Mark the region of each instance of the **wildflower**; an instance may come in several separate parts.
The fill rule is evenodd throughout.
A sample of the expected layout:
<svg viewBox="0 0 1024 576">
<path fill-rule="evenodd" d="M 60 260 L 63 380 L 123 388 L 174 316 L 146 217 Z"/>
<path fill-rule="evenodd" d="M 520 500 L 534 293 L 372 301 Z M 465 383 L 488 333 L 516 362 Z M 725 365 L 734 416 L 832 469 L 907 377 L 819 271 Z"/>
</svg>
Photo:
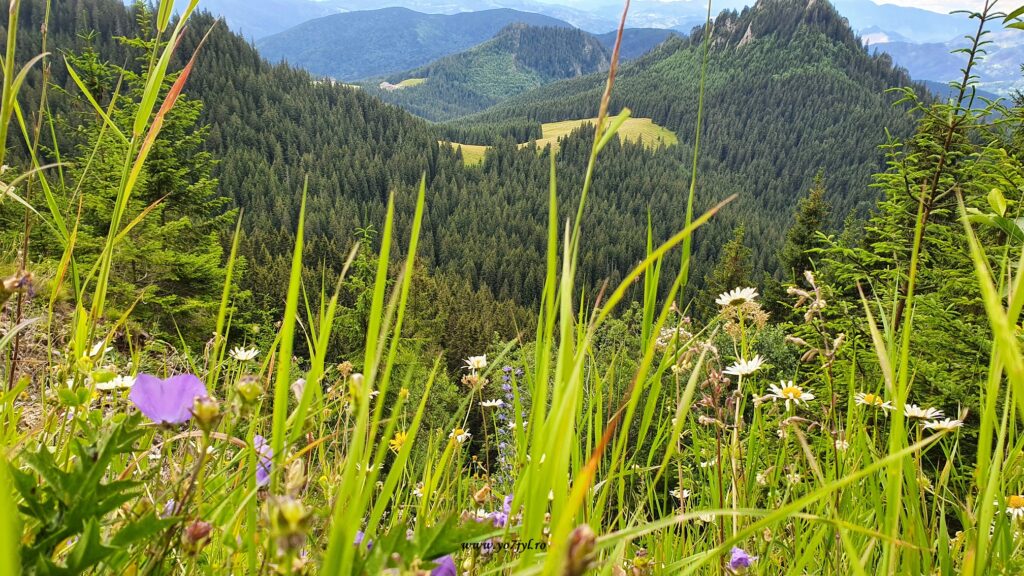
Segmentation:
<svg viewBox="0 0 1024 576">
<path fill-rule="evenodd" d="M 260 352 L 258 348 L 253 348 L 235 347 L 230 350 L 229 355 L 236 360 L 242 362 L 254 360 L 258 356 Z"/>
<path fill-rule="evenodd" d="M 573 530 L 569 537 L 568 554 L 567 562 L 563 574 L 574 576 L 580 576 L 586 573 L 591 567 L 595 559 L 594 552 L 596 541 L 596 535 L 590 525 L 582 524 Z"/>
<path fill-rule="evenodd" d="M 176 501 L 172 498 L 167 501 L 162 509 L 160 514 L 160 518 L 167 518 L 174 515 L 176 507 Z"/>
<path fill-rule="evenodd" d="M 739 574 L 745 572 L 757 560 L 758 556 L 750 556 L 747 552 L 740 548 L 734 546 L 731 550 L 731 555 L 727 567 L 729 571 L 735 574 Z"/>
<path fill-rule="evenodd" d="M 466 367 L 473 372 L 485 369 L 487 365 L 486 355 L 482 355 L 480 356 L 473 356 L 469 357 L 466 361 Z"/>
<path fill-rule="evenodd" d="M 743 376 L 752 374 L 761 368 L 765 360 L 759 355 L 755 355 L 752 359 L 748 360 L 739 359 L 736 363 L 726 368 L 723 372 L 725 374 L 737 376 Z"/>
<path fill-rule="evenodd" d="M 306 384 L 306 379 L 300 378 L 291 384 L 290 389 L 295 397 L 297 401 L 301 401 L 303 396 Z"/>
<path fill-rule="evenodd" d="M 770 385 L 771 393 L 768 395 L 774 400 L 785 400 L 786 408 L 788 411 L 794 403 L 798 405 L 802 402 L 806 402 L 815 399 L 814 395 L 804 391 L 792 381 L 780 381 L 781 386 L 774 384 Z"/>
<path fill-rule="evenodd" d="M 413 488 L 412 493 L 413 495 L 418 498 L 422 498 L 423 496 L 423 486 L 422 482 L 420 482 L 416 484 L 417 485 Z"/>
<path fill-rule="evenodd" d="M 197 520 L 185 527 L 185 533 L 182 538 L 184 541 L 185 551 L 193 555 L 198 554 L 210 541 L 210 534 L 213 530 L 213 526 L 208 522 L 204 522 L 201 520 Z"/>
<path fill-rule="evenodd" d="M 963 426 L 963 421 L 958 419 L 951 419 L 947 418 L 943 420 L 934 420 L 926 422 L 923 427 L 926 429 L 933 429 L 940 432 L 951 431 Z"/>
<path fill-rule="evenodd" d="M 197 376 L 190 374 L 181 374 L 165 379 L 142 373 L 138 375 L 129 395 L 131 402 L 148 418 L 157 424 L 181 424 L 192 418 L 192 408 L 196 398 L 208 396 L 205 385 Z"/>
<path fill-rule="evenodd" d="M 757 483 L 762 486 L 766 486 L 768 483 L 768 477 L 767 473 L 762 471 L 757 473 L 755 479 Z"/>
<path fill-rule="evenodd" d="M 458 572 L 453 559 L 452 559 L 451 555 L 447 555 L 435 560 L 435 566 L 431 572 L 431 576 L 458 576 Z"/>
<path fill-rule="evenodd" d="M 728 292 L 723 293 L 718 296 L 715 302 L 721 307 L 739 305 L 753 301 L 759 296 L 755 288 L 748 287 L 736 288 Z"/>
<path fill-rule="evenodd" d="M 894 408 L 890 401 L 884 401 L 880 395 L 869 393 L 858 392 L 855 396 L 855 403 L 872 408 L 880 408 L 886 410 L 893 410 Z"/>
<path fill-rule="evenodd" d="M 235 387 L 240 397 L 247 403 L 255 403 L 263 392 L 263 388 L 257 378 L 251 375 L 246 375 L 241 378 Z"/>
<path fill-rule="evenodd" d="M 198 423 L 200 429 L 209 432 L 220 418 L 221 414 L 219 402 L 209 397 L 196 397 L 194 401 L 192 411 Z"/>
<path fill-rule="evenodd" d="M 802 479 L 801 475 L 796 472 L 791 472 L 786 475 L 787 482 L 792 485 L 795 485 L 800 483 Z"/>
<path fill-rule="evenodd" d="M 257 487 L 265 487 L 269 482 L 272 469 L 273 450 L 267 443 L 264 437 L 258 434 L 254 436 L 253 447 L 259 457 L 259 461 L 257 465 L 256 475 Z"/>
<path fill-rule="evenodd" d="M 681 489 L 677 487 L 671 491 L 670 490 L 670 495 L 681 501 L 688 499 L 691 493 L 688 489 Z"/>
<path fill-rule="evenodd" d="M 271 534 L 276 539 L 278 550 L 282 552 L 295 551 L 302 547 L 305 542 L 306 534 L 309 528 L 312 512 L 306 508 L 300 500 L 288 496 L 274 497 L 270 503 L 269 521 Z"/>
<path fill-rule="evenodd" d="M 496 407 L 500 407 L 504 404 L 503 400 L 499 399 L 495 399 L 493 400 L 489 400 L 480 402 L 480 406 L 487 408 Z"/>
<path fill-rule="evenodd" d="M 407 433 L 404 431 L 398 431 L 390 441 L 389 439 L 389 445 L 390 449 L 397 453 L 400 451 L 405 442 L 407 438 Z"/>
<path fill-rule="evenodd" d="M 95 386 L 97 390 L 108 391 L 131 388 L 135 382 L 135 377 L 129 376 L 121 376 L 119 375 L 105 382 L 97 382 Z"/>
<path fill-rule="evenodd" d="M 701 461 L 699 464 L 700 468 L 709 468 L 714 466 L 717 462 L 717 458 L 712 458 L 712 459 L 705 461 Z"/>
<path fill-rule="evenodd" d="M 88 355 L 88 356 L 93 357 L 102 356 L 109 352 L 113 350 L 113 348 L 109 346 L 106 346 L 106 339 L 95 342 Z"/>
<path fill-rule="evenodd" d="M 449 438 L 456 440 L 460 444 L 464 443 L 471 438 L 472 435 L 467 431 L 461 428 L 456 428 L 450 433 Z"/>
<path fill-rule="evenodd" d="M 849 447 L 849 443 L 843 438 L 835 439 L 835 447 L 837 451 L 841 452 L 845 452 Z"/>
<path fill-rule="evenodd" d="M 914 404 L 905 405 L 904 411 L 905 417 L 912 420 L 937 420 L 944 417 L 943 411 L 933 408 L 922 408 Z"/>
<path fill-rule="evenodd" d="M 1007 498 L 1005 512 L 1013 519 L 1019 519 L 1024 518 L 1024 496 L 1020 495 L 1012 495 Z"/>
</svg>

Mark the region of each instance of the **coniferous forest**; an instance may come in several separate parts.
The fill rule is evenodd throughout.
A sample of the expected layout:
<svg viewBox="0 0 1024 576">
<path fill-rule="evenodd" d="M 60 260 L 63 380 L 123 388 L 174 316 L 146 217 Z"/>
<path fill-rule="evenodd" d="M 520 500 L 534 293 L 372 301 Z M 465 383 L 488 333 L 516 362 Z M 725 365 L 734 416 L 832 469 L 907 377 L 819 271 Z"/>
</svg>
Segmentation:
<svg viewBox="0 0 1024 576">
<path fill-rule="evenodd" d="M 1024 95 L 991 98 L 978 69 L 1000 37 L 1024 32 L 1024 9 L 990 0 L 961 16 L 975 31 L 961 40 L 962 75 L 940 94 L 868 45 L 828 0 L 761 0 L 739 11 L 709 6 L 707 22 L 685 34 L 627 28 L 629 1 L 619 31 L 597 35 L 541 14 L 518 23 L 514 11 L 467 12 L 459 21 L 397 9 L 346 15 L 361 27 L 339 32 L 327 17 L 254 43 L 196 1 L 12 0 L 2 24 L 3 97 L 0 102 L 0 574 L 743 574 L 1023 574 L 1024 570 L 1024 340 L 1022 334 L 1024 238 Z M 315 71 L 268 59 L 268 45 L 315 55 Z M 340 66 L 364 71 L 361 78 L 322 75 Z M 336 56 L 358 42 L 366 54 Z"/>
</svg>

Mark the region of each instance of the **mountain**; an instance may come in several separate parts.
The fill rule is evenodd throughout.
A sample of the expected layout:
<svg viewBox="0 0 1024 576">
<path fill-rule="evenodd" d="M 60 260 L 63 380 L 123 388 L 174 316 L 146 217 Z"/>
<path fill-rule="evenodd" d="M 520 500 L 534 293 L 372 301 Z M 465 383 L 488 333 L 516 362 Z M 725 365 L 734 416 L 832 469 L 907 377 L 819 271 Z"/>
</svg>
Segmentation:
<svg viewBox="0 0 1024 576">
<path fill-rule="evenodd" d="M 961 15 L 944 14 L 922 9 L 890 4 L 877 4 L 871 0 L 835 0 L 834 4 L 836 8 L 849 22 L 853 30 L 863 35 L 872 30 L 880 30 L 895 38 L 899 36 L 914 42 L 936 42 L 970 33 L 976 29 L 976 22 Z"/>
<path fill-rule="evenodd" d="M 669 29 L 655 28 L 628 28 L 623 31 L 622 44 L 620 51 L 620 58 L 625 61 L 637 58 L 647 53 L 672 36 L 678 36 L 677 32 Z M 613 50 L 617 37 L 617 31 L 612 31 L 596 36 L 609 51 Z"/>
<path fill-rule="evenodd" d="M 907 69 L 914 78 L 942 83 L 957 80 L 962 76 L 961 70 L 966 64 L 967 54 L 953 52 L 968 45 L 963 38 L 956 38 L 946 42 L 917 44 L 908 42 L 887 42 L 872 44 L 869 49 L 881 51 L 891 55 L 894 61 Z M 989 92 L 1005 96 L 1018 89 L 1024 88 L 1024 78 L 1019 67 L 1024 60 L 1024 30 L 993 30 L 986 38 L 990 43 L 985 48 L 987 52 L 978 64 L 979 86 Z"/>
<path fill-rule="evenodd" d="M 893 67 L 888 56 L 871 56 L 834 7 L 824 0 L 761 0 L 743 12 L 725 11 L 715 18 L 705 98 L 705 114 L 700 153 L 703 174 L 697 194 L 711 201 L 738 192 L 740 200 L 726 214 L 743 214 L 748 234 L 764 248 L 757 258 L 760 269 L 773 270 L 775 257 L 768 247 L 780 245 L 784 228 L 778 224 L 790 215 L 796 199 L 821 169 L 828 182 L 828 197 L 838 221 L 851 212 L 869 209 L 876 197 L 869 187 L 873 173 L 880 168 L 882 159 L 878 146 L 886 140 L 885 128 L 896 134 L 907 134 L 913 124 L 904 109 L 893 107 L 895 97 L 885 90 L 912 83 L 906 73 Z M 685 166 L 693 143 L 702 51 L 702 34 L 699 29 L 690 38 L 672 38 L 647 55 L 621 67 L 611 102 L 612 111 L 630 107 L 635 117 L 648 118 L 678 135 L 680 143 L 665 153 L 676 154 Z M 550 84 L 458 123 L 463 130 L 475 125 L 558 121 L 595 116 L 606 79 L 597 75 Z"/>
<path fill-rule="evenodd" d="M 426 66 L 364 84 L 367 91 L 387 102 L 398 105 L 415 114 L 431 120 L 445 120 L 478 112 L 529 90 L 555 81 L 607 70 L 610 63 L 610 51 L 595 37 L 578 29 L 528 26 L 524 24 L 512 24 L 505 28 L 494 38 L 465 52 L 445 57 Z"/>
<path fill-rule="evenodd" d="M 402 8 L 386 8 L 378 10 L 350 12 L 312 20 L 256 42 L 260 53 L 271 62 L 284 61 L 318 75 L 343 80 L 382 76 L 424 65 L 438 58 L 464 50 L 488 40 L 504 27 L 515 22 L 539 26 L 571 27 L 568 23 L 542 15 L 505 9 L 499 9 L 450 15 L 421 13 Z"/>
</svg>

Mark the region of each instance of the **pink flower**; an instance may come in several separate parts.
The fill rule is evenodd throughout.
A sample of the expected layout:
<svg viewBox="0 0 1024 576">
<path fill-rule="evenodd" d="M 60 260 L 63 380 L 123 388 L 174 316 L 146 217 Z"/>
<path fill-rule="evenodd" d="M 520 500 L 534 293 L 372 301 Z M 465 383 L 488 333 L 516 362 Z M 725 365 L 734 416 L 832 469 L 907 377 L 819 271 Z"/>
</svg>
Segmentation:
<svg viewBox="0 0 1024 576">
<path fill-rule="evenodd" d="M 129 395 L 131 402 L 148 418 L 158 424 L 181 424 L 191 419 L 193 406 L 196 398 L 207 398 L 208 394 L 204 384 L 197 376 L 190 374 L 182 374 L 163 379 L 147 374 L 139 373 Z"/>
</svg>

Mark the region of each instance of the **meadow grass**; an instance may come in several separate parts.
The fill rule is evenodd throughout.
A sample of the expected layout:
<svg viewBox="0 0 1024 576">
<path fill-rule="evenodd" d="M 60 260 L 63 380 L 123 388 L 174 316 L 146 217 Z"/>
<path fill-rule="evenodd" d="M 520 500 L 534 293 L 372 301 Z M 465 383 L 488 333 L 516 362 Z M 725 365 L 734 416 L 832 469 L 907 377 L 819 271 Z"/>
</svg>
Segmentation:
<svg viewBox="0 0 1024 576">
<path fill-rule="evenodd" d="M 303 285 L 304 219 L 299 218 L 283 315 L 271 345 L 258 350 L 230 337 L 240 225 L 234 233 L 214 335 L 205 349 L 149 358 L 113 345 L 124 319 L 106 320 L 104 302 L 117 247 L 144 215 L 126 209 L 163 117 L 187 82 L 190 66 L 164 91 L 168 61 L 195 1 L 172 27 L 171 0 L 160 3 L 155 33 L 168 42 L 149 64 L 146 88 L 132 126 L 118 126 L 75 77 L 105 129 L 127 144 L 114 218 L 100 260 L 90 268 L 76 266 L 76 221 L 66 221 L 46 191 L 47 168 L 31 155 L 28 171 L 43 193 L 40 210 L 11 182 L 4 192 L 55 232 L 63 250 L 57 277 L 74 287 L 72 313 L 59 312 L 55 297 L 25 307 L 31 314 L 8 321 L 0 345 L 12 374 L 17 335 L 36 327 L 46 335 L 47 371 L 18 375 L 0 398 L 0 560 L 2 573 L 433 574 L 1016 574 L 1021 568 L 1024 469 L 1019 423 L 1024 413 L 1024 357 L 1016 331 L 1024 305 L 1023 250 L 1008 246 L 996 268 L 966 217 L 963 226 L 994 339 L 988 377 L 977 389 L 983 403 L 976 459 L 961 453 L 962 422 L 923 418 L 911 408 L 914 298 L 926 217 L 922 200 L 906 276 L 905 305 L 862 297 L 867 338 L 835 333 L 826 318 L 827 291 L 810 271 L 790 292 L 803 323 L 789 342 L 807 359 L 790 381 L 771 381 L 753 345 L 770 323 L 755 291 L 742 287 L 718 297 L 718 315 L 699 325 L 683 314 L 692 236 L 732 199 L 696 215 L 691 184 L 686 227 L 658 243 L 652 228 L 636 231 L 647 252 L 620 284 L 589 293 L 576 276 L 581 246 L 588 238 L 580 223 L 602 149 L 631 126 L 630 110 L 607 114 L 618 62 L 616 48 L 584 182 L 576 206 L 562 207 L 552 158 L 545 274 L 534 335 L 469 357 L 459 379 L 463 398 L 445 426 L 424 426 L 434 384 L 445 376 L 438 358 L 422 383 L 400 369 L 399 356 L 427 200 L 425 179 L 419 184 L 405 246 L 396 246 L 396 196 L 389 198 L 369 294 L 365 346 L 359 357 L 335 359 L 331 347 L 341 292 L 360 247 L 321 287 Z M 15 26 L 9 26 L 0 120 L 11 121 L 34 144 L 16 97 Z M 639 336 L 606 343 L 602 337 L 632 296 L 639 285 Z M 183 372 L 209 396 L 176 398 L 164 377 Z M 3 283 L 4 303 L 27 298 L 26 267 Z M 849 349 L 873 352 L 871 366 L 838 369 Z M 674 276 L 662 274 L 668 256 L 683 264 Z M 304 215 L 307 189 L 294 195 Z M 633 123 L 633 130 L 655 130 L 649 122 Z M 467 430 L 471 414 L 482 429 Z"/>
</svg>

